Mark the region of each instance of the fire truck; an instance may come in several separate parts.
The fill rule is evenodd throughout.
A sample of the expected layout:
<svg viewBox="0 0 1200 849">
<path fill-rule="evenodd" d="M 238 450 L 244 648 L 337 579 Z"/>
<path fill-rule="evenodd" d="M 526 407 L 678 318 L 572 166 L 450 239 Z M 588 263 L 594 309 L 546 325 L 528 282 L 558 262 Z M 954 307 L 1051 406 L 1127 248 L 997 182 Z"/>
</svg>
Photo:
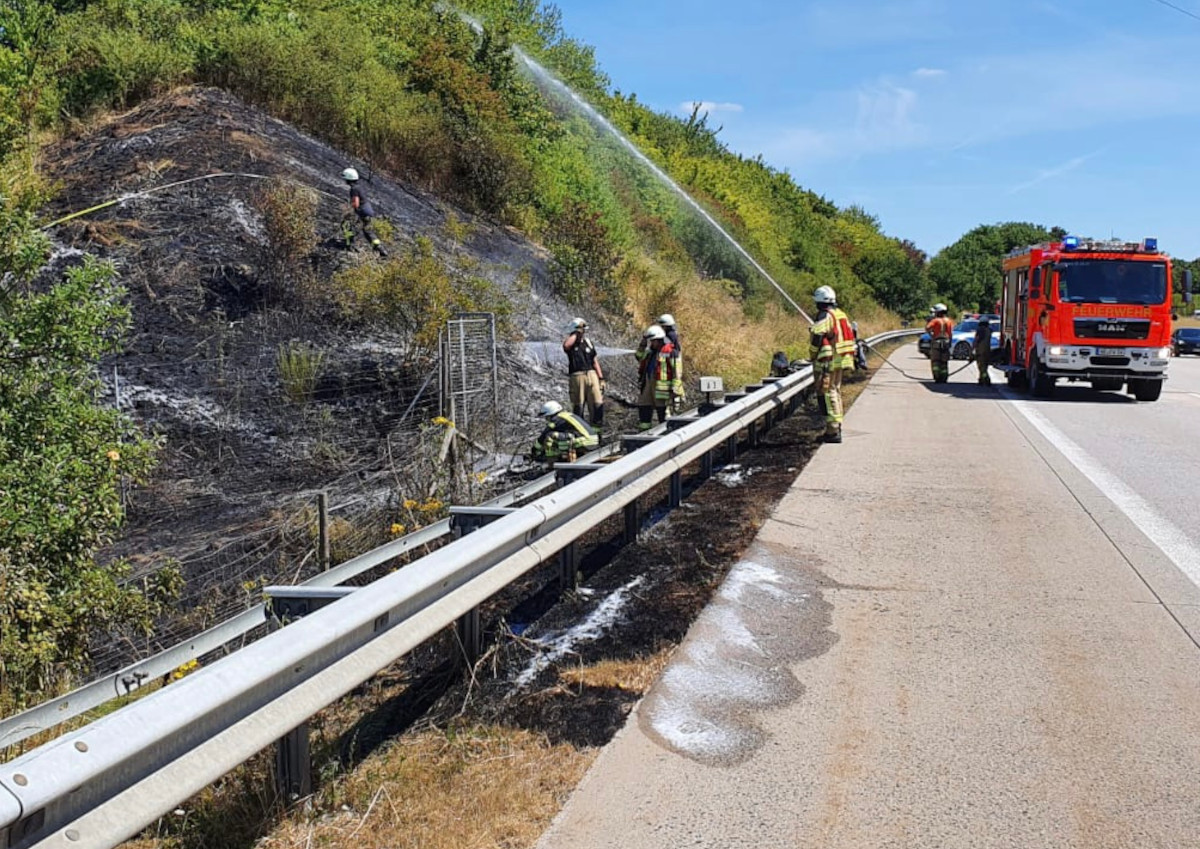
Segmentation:
<svg viewBox="0 0 1200 849">
<path fill-rule="evenodd" d="M 1139 401 L 1156 401 L 1160 396 L 1167 372 L 1171 329 L 1171 268 L 1169 256 L 1158 251 L 1156 238 L 1136 243 L 1088 240 L 1069 236 L 1060 241 L 1016 249 L 1004 259 L 1001 310 L 1000 369 L 1005 372 L 1010 387 L 1027 388 L 1034 397 L 1049 397 L 1059 379 L 1088 382 L 1097 390 L 1126 390 Z"/>
</svg>

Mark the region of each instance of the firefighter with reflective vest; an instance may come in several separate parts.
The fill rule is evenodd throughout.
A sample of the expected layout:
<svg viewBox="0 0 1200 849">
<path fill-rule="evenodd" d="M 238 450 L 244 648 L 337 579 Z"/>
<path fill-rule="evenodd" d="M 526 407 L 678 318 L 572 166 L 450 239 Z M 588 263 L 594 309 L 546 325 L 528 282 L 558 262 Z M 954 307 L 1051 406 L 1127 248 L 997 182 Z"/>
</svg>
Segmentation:
<svg viewBox="0 0 1200 849">
<path fill-rule="evenodd" d="M 830 286 L 820 286 L 813 294 L 818 313 L 810 330 L 810 345 L 809 358 L 813 363 L 820 409 L 826 419 L 825 442 L 836 443 L 842 442 L 842 423 L 844 415 L 841 387 L 844 371 L 853 370 L 856 347 L 855 335 L 848 316 L 836 306 L 836 294 Z"/>
<path fill-rule="evenodd" d="M 586 334 L 588 326 L 584 318 L 574 318 L 562 346 L 568 358 L 569 388 L 572 410 L 575 415 L 583 417 L 586 405 L 592 426 L 599 428 L 603 426 L 605 381 L 595 346 Z"/>
<path fill-rule="evenodd" d="M 930 335 L 930 356 L 933 380 L 937 383 L 946 383 L 949 376 L 949 365 L 953 328 L 953 322 L 947 315 L 947 306 L 939 302 L 933 306 L 933 316 L 926 325 L 926 330 Z"/>
<path fill-rule="evenodd" d="M 639 430 L 649 430 L 653 424 L 652 420 L 656 412 L 659 422 L 666 421 L 668 409 L 676 398 L 682 397 L 683 390 L 682 381 L 677 377 L 675 351 L 662 326 L 655 324 L 647 328 L 635 355 L 639 365 L 639 398 L 638 402 Z"/>
<path fill-rule="evenodd" d="M 576 455 L 596 448 L 599 444 L 599 434 L 580 417 L 566 411 L 558 401 L 548 401 L 541 408 L 539 414 L 546 422 L 546 426 L 535 442 L 532 451 L 533 458 L 546 461 L 559 460 L 574 461 Z"/>
<path fill-rule="evenodd" d="M 682 347 L 675 319 L 671 313 L 665 313 L 659 316 L 656 323 L 663 328 L 667 341 L 673 346 L 675 363 L 675 378 L 679 383 L 680 388 L 678 393 L 672 396 L 672 409 L 676 412 L 681 410 L 686 400 L 682 384 Z"/>
</svg>

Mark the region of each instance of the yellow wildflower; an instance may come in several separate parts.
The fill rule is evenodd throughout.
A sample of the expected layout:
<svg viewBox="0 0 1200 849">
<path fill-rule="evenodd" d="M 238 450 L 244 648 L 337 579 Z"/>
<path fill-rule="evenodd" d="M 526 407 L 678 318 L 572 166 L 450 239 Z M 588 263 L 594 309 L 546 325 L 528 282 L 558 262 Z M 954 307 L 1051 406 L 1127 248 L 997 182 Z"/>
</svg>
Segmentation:
<svg viewBox="0 0 1200 849">
<path fill-rule="evenodd" d="M 405 499 L 402 505 L 404 509 L 410 511 L 416 509 L 418 506 L 418 502 L 412 499 Z"/>
<path fill-rule="evenodd" d="M 402 524 L 398 523 L 393 523 L 390 528 L 392 536 L 398 536 L 404 534 L 406 530 L 406 526 Z"/>
<path fill-rule="evenodd" d="M 108 451 L 106 455 L 109 460 L 113 462 L 116 462 L 120 460 L 120 452 L 114 449 Z"/>
<path fill-rule="evenodd" d="M 443 416 L 438 416 L 432 419 L 432 423 L 446 428 L 450 428 L 454 426 L 454 422 Z"/>
</svg>

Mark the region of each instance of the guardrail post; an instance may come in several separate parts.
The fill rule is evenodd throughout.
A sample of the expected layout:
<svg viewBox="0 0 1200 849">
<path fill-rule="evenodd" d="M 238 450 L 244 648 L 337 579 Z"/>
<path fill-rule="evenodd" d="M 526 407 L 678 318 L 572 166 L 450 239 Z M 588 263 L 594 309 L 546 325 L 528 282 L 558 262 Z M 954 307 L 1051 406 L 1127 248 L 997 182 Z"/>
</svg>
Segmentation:
<svg viewBox="0 0 1200 849">
<path fill-rule="evenodd" d="M 714 458 L 713 451 L 705 451 L 701 458 L 701 478 L 706 480 L 712 476 L 714 465 Z"/>
<path fill-rule="evenodd" d="M 637 538 L 640 522 L 638 501 L 635 499 L 624 507 L 624 543 L 629 544 L 635 542 Z"/>
<path fill-rule="evenodd" d="M 560 572 L 559 578 L 561 590 L 575 590 L 578 585 L 578 551 L 576 542 L 572 542 L 560 552 L 559 558 Z"/>
<path fill-rule="evenodd" d="M 456 630 L 459 642 L 462 648 L 461 661 L 467 666 L 473 666 L 483 654 L 483 631 L 479 607 L 474 607 L 459 618 L 456 624 Z"/>
<path fill-rule="evenodd" d="M 327 571 L 331 565 L 331 553 L 329 527 L 328 493 L 320 490 L 317 494 L 318 526 L 318 550 L 319 566 L 321 571 Z"/>
<path fill-rule="evenodd" d="M 306 721 L 279 740 L 276 747 L 275 775 L 277 789 L 280 796 L 288 801 L 312 795 L 312 778 L 309 742 L 309 725 Z"/>
<path fill-rule="evenodd" d="M 725 443 L 725 463 L 733 462 L 737 457 L 738 449 L 738 442 L 737 435 L 735 434 L 726 438 Z"/>
<path fill-rule="evenodd" d="M 759 445 L 759 421 L 754 421 L 749 424 L 748 431 L 748 443 L 750 447 L 755 448 Z"/>
<path fill-rule="evenodd" d="M 683 498 L 682 471 L 676 471 L 670 475 L 669 482 L 669 505 L 672 509 L 679 507 L 682 503 Z"/>
</svg>

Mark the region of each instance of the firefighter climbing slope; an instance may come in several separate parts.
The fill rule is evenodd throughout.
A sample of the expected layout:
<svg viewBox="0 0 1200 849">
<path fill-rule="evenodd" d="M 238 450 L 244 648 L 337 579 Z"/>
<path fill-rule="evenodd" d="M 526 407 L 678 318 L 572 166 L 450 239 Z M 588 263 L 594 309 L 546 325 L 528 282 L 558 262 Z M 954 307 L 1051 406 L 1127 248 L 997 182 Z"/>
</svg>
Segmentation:
<svg viewBox="0 0 1200 849">
<path fill-rule="evenodd" d="M 930 356 L 932 376 L 936 383 L 945 383 L 949 377 L 949 365 L 953 327 L 953 322 L 947 315 L 947 308 L 945 304 L 939 303 L 933 306 L 933 316 L 926 325 L 926 331 L 931 335 Z"/>
<path fill-rule="evenodd" d="M 375 211 L 358 185 L 359 175 L 356 169 L 349 167 L 343 170 L 342 175 L 349 187 L 352 213 L 357 217 L 358 224 L 363 234 L 368 240 L 374 250 L 382 257 L 386 258 L 387 254 L 372 226 L 372 221 L 375 216 Z M 355 238 L 354 225 L 348 220 L 343 224 L 346 237 L 347 247 L 351 247 Z"/>
<path fill-rule="evenodd" d="M 842 423 L 844 415 L 841 387 L 844 371 L 853 370 L 856 348 L 855 336 L 848 315 L 836 307 L 836 294 L 830 286 L 820 286 L 813 295 L 818 312 L 810 331 L 810 358 L 813 363 L 820 409 L 826 420 L 825 442 L 836 443 L 842 442 Z"/>
</svg>

